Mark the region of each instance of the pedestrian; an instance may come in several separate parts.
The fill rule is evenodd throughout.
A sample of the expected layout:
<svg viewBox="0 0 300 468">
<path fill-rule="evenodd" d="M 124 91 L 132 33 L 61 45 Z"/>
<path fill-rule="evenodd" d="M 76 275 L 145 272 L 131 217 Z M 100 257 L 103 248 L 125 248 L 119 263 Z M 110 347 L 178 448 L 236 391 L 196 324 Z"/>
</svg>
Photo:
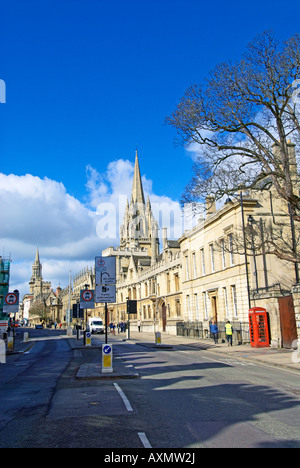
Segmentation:
<svg viewBox="0 0 300 468">
<path fill-rule="evenodd" d="M 138 326 L 138 330 L 140 333 L 141 329 L 141 322 L 139 319 L 137 324 Z"/>
<path fill-rule="evenodd" d="M 210 326 L 210 331 L 212 335 L 214 342 L 216 345 L 218 342 L 218 327 L 215 321 L 212 321 L 212 324 Z"/>
<path fill-rule="evenodd" d="M 57 322 L 54 323 L 55 331 L 57 327 Z"/>
<path fill-rule="evenodd" d="M 232 346 L 232 342 L 233 330 L 232 326 L 229 321 L 228 320 L 225 326 L 225 330 L 227 342 L 228 342 L 228 346 Z"/>
</svg>

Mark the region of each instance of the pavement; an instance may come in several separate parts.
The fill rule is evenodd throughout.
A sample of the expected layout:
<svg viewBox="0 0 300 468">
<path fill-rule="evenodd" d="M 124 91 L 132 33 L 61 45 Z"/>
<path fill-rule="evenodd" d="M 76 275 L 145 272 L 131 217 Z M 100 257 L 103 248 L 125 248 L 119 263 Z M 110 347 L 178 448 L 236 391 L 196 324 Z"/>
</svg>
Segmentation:
<svg viewBox="0 0 300 468">
<path fill-rule="evenodd" d="M 180 350 L 204 350 L 211 353 L 217 358 L 222 359 L 227 358 L 259 363 L 266 366 L 273 366 L 296 372 L 300 372 L 300 339 L 298 342 L 298 350 L 279 348 L 253 348 L 250 344 L 246 344 L 229 346 L 225 343 L 214 344 L 213 340 L 207 339 L 200 339 L 169 335 L 165 333 L 161 333 L 161 344 L 155 345 L 154 333 L 130 331 L 130 339 L 123 333 L 112 335 L 108 334 L 108 343 L 113 344 L 125 342 L 133 346 L 138 345 L 152 350 L 157 349 L 173 352 Z M 99 340 L 92 336 L 90 347 L 84 346 L 82 338 L 78 340 L 75 335 L 72 337 L 67 337 L 62 331 L 61 339 L 67 339 L 71 348 L 75 351 L 85 350 L 88 362 L 81 365 L 78 370 L 76 377 L 78 379 L 108 379 L 131 378 L 139 378 L 139 374 L 135 368 L 127 363 L 122 357 L 122 347 L 118 346 L 118 355 L 113 347 L 113 371 L 109 373 L 102 373 L 101 351 L 96 358 L 88 359 L 88 349 L 102 349 L 103 340 Z M 30 329 L 25 329 L 29 334 L 29 342 L 22 342 L 23 332 L 19 332 L 16 338 L 13 352 L 7 354 L 28 352 L 34 344 L 35 340 L 30 338 Z M 59 338 L 56 334 L 55 339 Z"/>
<path fill-rule="evenodd" d="M 273 366 L 300 372 L 300 341 L 298 350 L 285 349 L 281 348 L 252 348 L 250 344 L 228 346 L 227 343 L 221 343 L 215 344 L 211 339 L 196 339 L 178 336 L 169 335 L 165 333 L 161 333 L 161 344 L 156 346 L 153 333 L 130 331 L 130 339 L 127 339 L 124 333 L 108 336 L 108 343 L 115 344 L 125 341 L 133 346 L 138 345 L 152 350 L 157 349 L 173 352 L 185 349 L 195 349 L 208 351 L 221 359 L 228 358 L 254 362 L 268 366 Z M 129 366 L 122 358 L 121 353 L 113 358 L 113 372 L 109 374 L 102 374 L 101 362 L 83 364 L 80 368 L 77 374 L 77 378 L 87 379 L 98 378 L 138 378 L 139 374 L 133 366 Z M 74 338 L 69 339 L 70 346 L 74 349 L 86 349 L 83 345 L 83 341 Z M 91 348 L 102 348 L 102 343 L 92 337 L 92 343 Z"/>
</svg>

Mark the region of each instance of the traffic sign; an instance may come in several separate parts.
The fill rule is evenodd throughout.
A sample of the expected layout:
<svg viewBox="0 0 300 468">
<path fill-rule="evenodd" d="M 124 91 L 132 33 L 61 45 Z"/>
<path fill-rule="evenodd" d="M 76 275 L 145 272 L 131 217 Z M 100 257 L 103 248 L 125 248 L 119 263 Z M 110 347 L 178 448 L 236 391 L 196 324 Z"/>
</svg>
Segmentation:
<svg viewBox="0 0 300 468">
<path fill-rule="evenodd" d="M 108 355 L 109 354 L 111 353 L 112 349 L 110 345 L 107 345 L 103 346 L 103 353 Z"/>
<path fill-rule="evenodd" d="M 4 297 L 3 308 L 3 313 L 7 314 L 14 313 L 18 312 L 19 308 L 19 292 L 15 291 L 16 292 L 9 293 Z"/>
<path fill-rule="evenodd" d="M 106 285 L 116 284 L 116 257 L 95 257 L 95 272 L 96 286 L 101 284 Z"/>
<path fill-rule="evenodd" d="M 113 372 L 113 367 L 112 362 L 113 364 L 112 355 L 112 345 L 104 344 L 102 346 L 102 373 L 109 373 Z"/>
<path fill-rule="evenodd" d="M 116 301 L 116 285 L 107 285 L 101 284 L 97 285 L 96 283 L 95 292 L 95 302 L 100 303 L 115 303 Z"/>
<path fill-rule="evenodd" d="M 95 307 L 95 292 L 94 290 L 86 289 L 80 291 L 80 307 L 84 309 L 90 309 Z"/>
<path fill-rule="evenodd" d="M 91 333 L 89 332 L 85 332 L 85 346 L 91 346 Z"/>
</svg>

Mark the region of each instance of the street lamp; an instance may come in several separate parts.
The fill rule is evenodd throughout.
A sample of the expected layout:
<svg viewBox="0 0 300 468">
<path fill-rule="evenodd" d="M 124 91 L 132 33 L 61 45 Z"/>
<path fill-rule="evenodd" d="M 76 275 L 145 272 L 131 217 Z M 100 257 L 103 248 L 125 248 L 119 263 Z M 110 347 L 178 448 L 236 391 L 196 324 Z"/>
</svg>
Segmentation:
<svg viewBox="0 0 300 468">
<path fill-rule="evenodd" d="M 251 245 L 254 263 L 254 272 L 256 287 L 256 291 L 258 291 L 258 281 L 257 268 L 255 252 L 254 237 L 254 230 L 253 226 L 255 223 L 254 219 L 252 215 L 249 215 L 248 218 L 248 224 L 251 236 Z"/>
</svg>

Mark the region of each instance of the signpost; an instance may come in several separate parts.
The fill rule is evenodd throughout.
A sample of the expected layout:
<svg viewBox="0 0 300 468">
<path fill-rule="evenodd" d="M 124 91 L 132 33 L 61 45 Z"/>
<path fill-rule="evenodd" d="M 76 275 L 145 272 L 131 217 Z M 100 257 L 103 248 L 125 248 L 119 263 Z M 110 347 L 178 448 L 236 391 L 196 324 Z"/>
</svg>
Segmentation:
<svg viewBox="0 0 300 468">
<path fill-rule="evenodd" d="M 85 309 L 93 309 L 95 306 L 95 290 L 87 289 L 85 289 L 80 291 L 80 308 Z M 91 346 L 91 336 L 86 330 L 84 333 L 84 345 L 87 346 Z M 87 321 L 86 319 L 86 323 L 87 325 Z M 78 338 L 78 334 L 77 332 L 77 336 Z"/>
<path fill-rule="evenodd" d="M 85 309 L 91 309 L 95 307 L 95 292 L 94 290 L 86 289 L 80 291 L 80 308 Z"/>
<path fill-rule="evenodd" d="M 100 303 L 105 303 L 105 344 L 107 344 L 108 311 L 107 303 L 116 303 L 116 257 L 95 257 L 95 302 Z"/>
<path fill-rule="evenodd" d="M 102 285 L 96 285 L 96 302 L 99 303 L 115 303 L 116 301 L 116 285 L 106 285 L 100 284 Z"/>
<path fill-rule="evenodd" d="M 95 257 L 95 280 L 97 286 L 102 284 L 109 285 L 116 284 L 116 261 L 115 257 Z"/>
<path fill-rule="evenodd" d="M 3 313 L 6 314 L 17 313 L 19 310 L 19 292 L 17 291 L 13 291 L 15 292 L 9 293 L 4 297 L 3 308 Z"/>
<path fill-rule="evenodd" d="M 15 290 L 12 292 L 7 293 L 5 297 L 4 296 L 3 307 L 3 313 L 6 314 L 16 314 L 19 310 L 19 290 Z M 15 325 L 13 328 L 13 337 L 8 337 L 7 346 L 9 350 L 13 350 L 14 349 L 15 329 Z"/>
<path fill-rule="evenodd" d="M 109 373 L 113 372 L 112 359 L 112 345 L 105 344 L 103 345 L 102 346 L 102 373 Z"/>
</svg>

